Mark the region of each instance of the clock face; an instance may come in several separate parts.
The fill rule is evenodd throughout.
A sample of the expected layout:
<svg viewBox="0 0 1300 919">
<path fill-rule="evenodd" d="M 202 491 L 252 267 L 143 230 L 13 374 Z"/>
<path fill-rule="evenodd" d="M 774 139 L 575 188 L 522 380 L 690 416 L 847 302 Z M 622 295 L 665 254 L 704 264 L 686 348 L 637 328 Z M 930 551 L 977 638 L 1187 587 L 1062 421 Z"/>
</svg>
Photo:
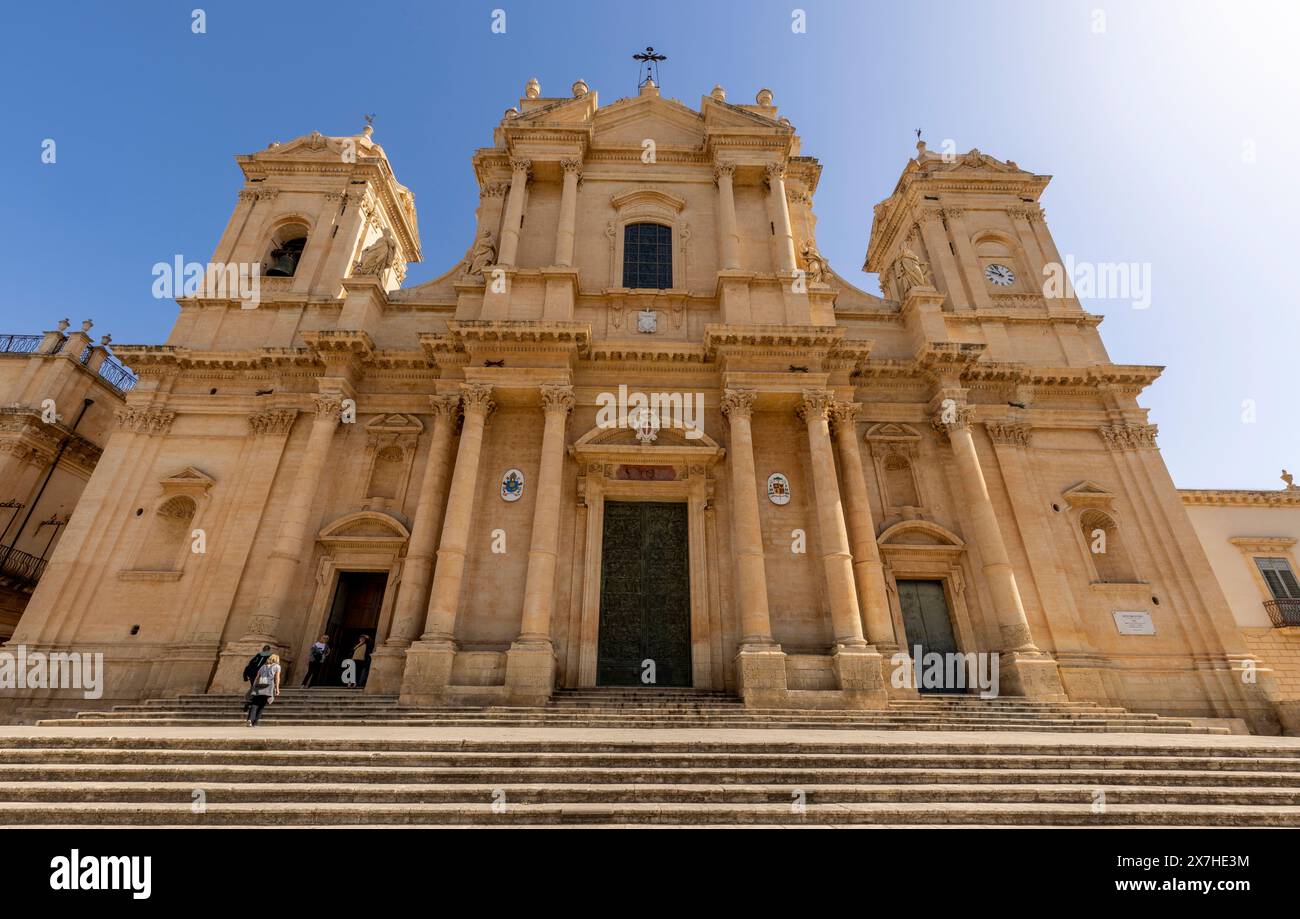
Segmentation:
<svg viewBox="0 0 1300 919">
<path fill-rule="evenodd" d="M 986 278 L 993 284 L 1004 287 L 1009 286 L 1014 282 L 1015 278 L 1014 272 L 1008 267 L 998 264 L 991 264 L 986 267 L 985 272 Z"/>
</svg>

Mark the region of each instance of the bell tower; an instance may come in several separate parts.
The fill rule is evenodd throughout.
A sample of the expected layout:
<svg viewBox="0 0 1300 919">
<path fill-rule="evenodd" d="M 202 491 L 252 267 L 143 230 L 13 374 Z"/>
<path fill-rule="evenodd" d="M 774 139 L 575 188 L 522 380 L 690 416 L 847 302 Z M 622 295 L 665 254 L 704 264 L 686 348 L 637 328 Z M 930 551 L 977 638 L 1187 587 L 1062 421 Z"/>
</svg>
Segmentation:
<svg viewBox="0 0 1300 919">
<path fill-rule="evenodd" d="M 396 180 L 383 149 L 372 140 L 373 129 L 368 123 L 361 134 L 331 138 L 315 132 L 286 143 L 273 143 L 258 153 L 236 157 L 246 180 L 233 215 L 214 252 L 212 261 L 218 265 L 255 264 L 260 268 L 262 300 L 300 300 L 343 297 L 347 279 L 365 278 L 367 285 L 391 292 L 402 284 L 407 264 L 421 259 L 413 194 Z"/>
<path fill-rule="evenodd" d="M 974 321 L 987 348 L 987 360 L 1023 360 L 1030 344 L 1023 334 L 1023 319 L 1045 320 L 1059 346 L 1055 361 L 1072 367 L 1109 361 L 1096 328 L 1099 317 L 1086 314 L 1069 284 L 1060 284 L 1063 260 L 1047 227 L 1039 200 L 1050 179 L 973 149 L 964 154 L 934 153 L 921 140 L 890 197 L 876 206 L 864 271 L 878 273 L 885 297 L 906 304 L 920 293 L 940 306 L 927 323 L 926 339 L 968 338 Z M 1047 356 L 1037 342 L 1036 358 Z"/>
</svg>

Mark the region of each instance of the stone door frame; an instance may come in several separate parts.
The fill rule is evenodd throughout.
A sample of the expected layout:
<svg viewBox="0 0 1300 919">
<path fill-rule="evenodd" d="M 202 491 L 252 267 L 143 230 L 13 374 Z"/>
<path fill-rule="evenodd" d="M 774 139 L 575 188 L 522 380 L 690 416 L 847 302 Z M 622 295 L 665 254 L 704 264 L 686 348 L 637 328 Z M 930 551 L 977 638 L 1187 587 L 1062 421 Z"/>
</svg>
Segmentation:
<svg viewBox="0 0 1300 919">
<path fill-rule="evenodd" d="M 305 621 L 307 626 L 300 637 L 296 661 L 305 661 L 310 645 L 323 633 L 337 589 L 340 573 L 349 571 L 366 572 L 386 572 L 388 576 L 376 629 L 375 647 L 386 641 L 391 622 L 404 554 L 409 534 L 399 521 L 389 515 L 374 511 L 363 511 L 346 515 L 330 523 L 318 534 L 317 543 L 321 551 L 314 580 L 315 588 Z M 389 530 L 389 535 L 369 531 L 363 535 L 348 535 L 360 529 L 378 531 Z"/>
<path fill-rule="evenodd" d="M 725 684 L 721 615 L 717 605 L 710 602 L 711 582 L 717 578 L 718 562 L 708 538 L 706 515 L 712 514 L 712 466 L 725 454 L 722 448 L 708 438 L 688 442 L 676 432 L 660 432 L 661 444 L 637 444 L 630 431 L 594 429 L 569 448 L 579 465 L 578 502 L 586 510 L 580 585 L 574 587 L 581 594 L 577 633 L 567 636 L 571 647 L 577 641 L 577 675 L 566 673 L 566 683 L 585 688 L 596 687 L 605 501 L 686 503 L 688 508 L 688 539 L 692 672 L 692 687 L 699 689 L 723 689 Z M 672 467 L 673 480 L 637 480 L 618 478 L 621 466 Z"/>
<path fill-rule="evenodd" d="M 900 650 L 910 655 L 898 591 L 897 580 L 939 580 L 943 585 L 945 598 L 959 654 L 982 650 L 965 598 L 967 578 L 962 571 L 967 548 L 961 539 L 946 529 L 929 521 L 911 520 L 894 524 L 881 533 L 878 542 L 883 564 L 895 634 Z M 902 541 L 918 536 L 925 538 L 925 542 Z"/>
</svg>

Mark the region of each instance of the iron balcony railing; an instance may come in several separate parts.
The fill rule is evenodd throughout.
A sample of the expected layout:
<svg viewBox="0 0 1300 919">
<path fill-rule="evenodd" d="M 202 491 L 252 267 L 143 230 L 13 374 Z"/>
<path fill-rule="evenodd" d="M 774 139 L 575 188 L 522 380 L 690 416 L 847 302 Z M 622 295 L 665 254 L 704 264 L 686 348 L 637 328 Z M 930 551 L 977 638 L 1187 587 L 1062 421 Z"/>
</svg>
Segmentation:
<svg viewBox="0 0 1300 919">
<path fill-rule="evenodd" d="M 35 352 L 39 346 L 43 337 L 39 335 L 11 335 L 0 335 L 0 353 L 26 354 Z"/>
<path fill-rule="evenodd" d="M 1274 627 L 1300 626 L 1300 599 L 1275 599 L 1263 603 Z"/>
<path fill-rule="evenodd" d="M 109 355 L 99 367 L 98 374 L 103 380 L 123 395 L 137 384 L 137 377 L 127 368 L 114 358 Z M 37 351 L 44 336 L 36 335 L 0 335 L 0 353 L 29 354 Z M 78 357 L 83 366 L 89 362 L 92 352 L 92 346 L 86 346 Z M 61 353 L 67 340 L 65 337 L 56 343 L 52 353 Z"/>
<path fill-rule="evenodd" d="M 0 547 L 0 575 L 7 577 L 28 585 L 34 585 L 41 577 L 46 566 L 46 560 L 38 558 L 20 550 Z"/>
</svg>

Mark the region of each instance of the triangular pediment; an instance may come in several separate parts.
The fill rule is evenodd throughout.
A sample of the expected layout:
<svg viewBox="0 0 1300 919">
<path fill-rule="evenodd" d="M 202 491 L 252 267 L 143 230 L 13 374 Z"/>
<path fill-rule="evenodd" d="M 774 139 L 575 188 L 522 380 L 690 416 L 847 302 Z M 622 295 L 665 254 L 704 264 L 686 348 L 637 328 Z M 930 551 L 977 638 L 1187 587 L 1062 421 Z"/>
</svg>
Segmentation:
<svg viewBox="0 0 1300 919">
<path fill-rule="evenodd" d="M 1090 480 L 1085 480 L 1062 492 L 1062 496 L 1071 507 L 1107 508 L 1113 504 L 1116 495 L 1098 484 Z"/>
<path fill-rule="evenodd" d="M 751 130 L 755 128 L 778 129 L 793 132 L 792 128 L 761 114 L 705 96 L 701 104 L 701 114 L 709 131 L 715 131 L 739 128 Z"/>
<path fill-rule="evenodd" d="M 419 433 L 423 431 L 423 425 L 416 416 L 399 413 L 391 413 L 378 416 L 366 425 L 367 431 L 373 433 Z"/>
<path fill-rule="evenodd" d="M 864 436 L 868 439 L 887 440 L 920 440 L 920 435 L 916 429 L 906 424 L 890 422 L 883 422 L 872 425 Z"/>
<path fill-rule="evenodd" d="M 702 143 L 704 133 L 702 120 L 699 115 L 680 103 L 651 96 L 620 100 L 612 105 L 597 111 L 594 121 L 595 140 L 598 144 L 639 146 L 647 138 L 653 138 L 658 146 L 696 146 Z"/>
</svg>

